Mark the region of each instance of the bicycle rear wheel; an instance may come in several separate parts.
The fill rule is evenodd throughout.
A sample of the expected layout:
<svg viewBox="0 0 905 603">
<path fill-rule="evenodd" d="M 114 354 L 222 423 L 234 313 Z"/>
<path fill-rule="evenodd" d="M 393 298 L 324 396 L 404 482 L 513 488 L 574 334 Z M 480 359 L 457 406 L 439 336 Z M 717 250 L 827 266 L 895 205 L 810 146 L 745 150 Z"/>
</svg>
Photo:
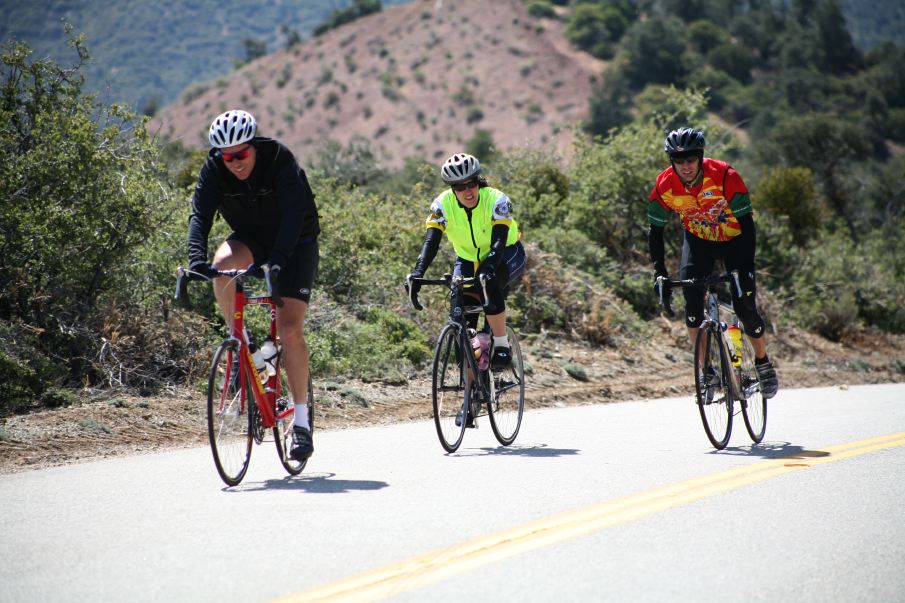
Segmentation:
<svg viewBox="0 0 905 603">
<path fill-rule="evenodd" d="M 740 371 L 740 385 L 745 399 L 741 401 L 745 425 L 749 435 L 754 443 L 761 443 L 765 433 L 767 416 L 767 399 L 763 397 L 757 377 L 754 362 L 755 355 L 753 345 L 744 337 L 742 363 Z"/>
<path fill-rule="evenodd" d="M 281 395 L 277 402 L 277 419 L 273 431 L 278 455 L 283 466 L 290 475 L 299 475 L 305 468 L 307 461 L 298 461 L 289 456 L 292 445 L 295 410 L 295 406 L 292 402 L 287 380 L 281 368 L 276 367 L 281 377 Z M 307 393 L 308 419 L 312 436 L 314 432 L 314 407 L 313 382 L 309 372 Z"/>
<path fill-rule="evenodd" d="M 719 340 L 721 333 L 712 323 L 703 323 L 698 332 L 695 347 L 695 370 L 696 398 L 700 414 L 707 437 L 716 449 L 721 450 L 727 445 L 731 434 L 733 415 L 733 403 L 729 384 L 730 376 L 729 372 L 730 368 L 729 362 Z"/>
<path fill-rule="evenodd" d="M 470 392 L 465 387 L 465 373 L 462 367 L 464 363 L 460 347 L 460 326 L 450 323 L 442 330 L 437 342 L 433 364 L 432 387 L 432 398 L 435 427 L 442 446 L 448 452 L 455 452 L 459 447 L 463 439 L 467 423 L 467 417 L 464 413 L 459 420 L 460 425 L 456 425 L 457 414 L 470 406 Z"/>
<path fill-rule="evenodd" d="M 209 439 L 216 468 L 223 481 L 230 486 L 238 485 L 244 477 L 249 465 L 253 438 L 253 415 L 250 411 L 255 402 L 249 389 L 244 400 L 242 396 L 239 376 L 236 371 L 240 365 L 238 361 L 238 347 L 234 341 L 226 341 L 221 344 L 214 355 L 210 370 L 208 386 L 207 414 Z M 247 373 L 246 382 L 255 377 Z"/>
<path fill-rule="evenodd" d="M 511 365 L 506 370 L 491 373 L 493 399 L 489 406 L 490 423 L 495 436 L 500 443 L 505 446 L 513 443 L 519 431 L 524 409 L 524 367 L 522 354 L 518 340 L 513 330 L 507 326 L 507 334 L 511 350 Z"/>
</svg>

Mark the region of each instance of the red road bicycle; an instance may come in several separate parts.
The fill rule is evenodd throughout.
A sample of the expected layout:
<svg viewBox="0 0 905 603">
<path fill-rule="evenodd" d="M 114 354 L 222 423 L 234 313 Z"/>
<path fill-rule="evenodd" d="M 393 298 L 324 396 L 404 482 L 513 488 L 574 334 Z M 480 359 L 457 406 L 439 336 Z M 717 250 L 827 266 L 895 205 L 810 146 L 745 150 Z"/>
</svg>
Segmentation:
<svg viewBox="0 0 905 603">
<path fill-rule="evenodd" d="M 233 319 L 230 336 L 220 344 L 214 353 L 209 372 L 207 402 L 207 424 L 209 440 L 216 468 L 223 481 L 230 486 L 236 486 L 242 481 L 248 469 L 253 443 L 259 444 L 264 441 L 267 429 L 271 430 L 281 464 L 290 475 L 299 475 L 308 461 L 296 461 L 290 457 L 295 408 L 289 393 L 288 382 L 281 368 L 282 355 L 276 321 L 276 308 L 282 306 L 282 300 L 277 290 L 272 286 L 271 273 L 265 266 L 264 275 L 267 287 L 267 296 L 246 296 L 243 280 L 251 277 L 246 270 L 219 271 L 216 276 L 234 278 L 236 282 Z M 254 362 L 244 322 L 245 306 L 261 306 L 270 311 L 269 336 L 280 351 L 272 365 L 273 371 L 258 371 Z M 204 275 L 179 267 L 177 271 L 177 297 L 183 305 L 188 305 L 187 286 L 189 280 L 213 280 Z M 312 435 L 314 430 L 314 398 L 311 378 L 309 374 L 307 403 Z"/>
</svg>

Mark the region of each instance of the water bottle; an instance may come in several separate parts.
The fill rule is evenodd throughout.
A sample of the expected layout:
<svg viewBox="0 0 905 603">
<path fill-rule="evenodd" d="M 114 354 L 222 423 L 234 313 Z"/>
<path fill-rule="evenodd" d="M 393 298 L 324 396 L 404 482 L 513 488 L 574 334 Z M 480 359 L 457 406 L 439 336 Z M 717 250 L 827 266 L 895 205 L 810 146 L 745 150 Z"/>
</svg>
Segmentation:
<svg viewBox="0 0 905 603">
<path fill-rule="evenodd" d="M 253 361 L 256 369 L 262 381 L 266 381 L 267 375 L 266 368 L 265 370 L 266 365 L 263 354 L 256 344 L 250 342 L 249 346 L 249 350 L 252 354 Z"/>
<path fill-rule="evenodd" d="M 479 370 L 483 371 L 488 369 L 490 361 L 490 346 L 491 338 L 488 333 L 481 332 L 477 334 L 477 338 L 480 344 L 480 355 L 478 358 L 478 366 Z"/>
<path fill-rule="evenodd" d="M 268 376 L 272 376 L 276 374 L 276 366 L 278 355 L 278 349 L 271 338 L 267 336 L 260 350 L 265 364 L 265 369 Z"/>
<path fill-rule="evenodd" d="M 472 348 L 475 359 L 478 360 L 481 354 L 481 348 L 480 343 L 478 339 L 476 330 L 469 328 L 467 331 L 467 335 L 471 343 Z"/>
<path fill-rule="evenodd" d="M 729 338 L 732 343 L 732 365 L 736 367 L 741 366 L 742 356 L 742 333 L 740 327 L 737 325 L 731 325 L 727 327 Z"/>
</svg>

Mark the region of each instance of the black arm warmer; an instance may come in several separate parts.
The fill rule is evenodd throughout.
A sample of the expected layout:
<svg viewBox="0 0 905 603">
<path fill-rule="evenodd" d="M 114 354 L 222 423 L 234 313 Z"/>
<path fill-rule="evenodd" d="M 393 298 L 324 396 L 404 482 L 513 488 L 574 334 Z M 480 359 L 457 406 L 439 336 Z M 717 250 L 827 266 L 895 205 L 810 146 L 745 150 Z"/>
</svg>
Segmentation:
<svg viewBox="0 0 905 603">
<path fill-rule="evenodd" d="M 502 251 L 505 247 L 509 232 L 509 226 L 505 224 L 497 224 L 492 227 L 490 249 L 490 253 L 484 263 L 496 270 L 502 260 Z"/>
<path fill-rule="evenodd" d="M 651 225 L 649 229 L 648 238 L 649 250 L 650 258 L 654 268 L 655 274 L 660 275 L 665 275 L 668 273 L 665 267 L 665 255 L 664 228 L 662 227 Z"/>
<path fill-rule="evenodd" d="M 423 277 L 438 251 L 443 232 L 436 228 L 428 228 L 422 249 L 412 273 L 414 276 Z"/>
</svg>

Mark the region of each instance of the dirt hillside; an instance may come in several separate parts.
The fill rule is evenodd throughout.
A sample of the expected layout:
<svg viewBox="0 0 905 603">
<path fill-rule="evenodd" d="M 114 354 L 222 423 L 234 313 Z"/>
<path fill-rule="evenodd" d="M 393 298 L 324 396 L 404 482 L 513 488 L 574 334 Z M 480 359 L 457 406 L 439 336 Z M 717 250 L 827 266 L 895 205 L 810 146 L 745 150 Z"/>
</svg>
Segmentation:
<svg viewBox="0 0 905 603">
<path fill-rule="evenodd" d="M 463 147 L 478 128 L 489 131 L 498 148 L 542 146 L 566 152 L 571 140 L 571 128 L 586 117 L 593 83 L 603 72 L 603 63 L 571 48 L 565 38 L 561 21 L 529 17 L 522 0 L 456 0 L 422 0 L 385 9 L 287 49 L 267 55 L 220 79 L 196 85 L 182 95 L 184 102 L 165 107 L 151 125 L 151 131 L 191 147 L 207 147 L 207 129 L 213 116 L 230 108 L 245 108 L 257 116 L 260 134 L 279 138 L 304 160 L 316 145 L 332 138 L 344 146 L 356 138 L 367 140 L 385 165 L 399 165 L 408 155 L 435 161 Z"/>
</svg>

